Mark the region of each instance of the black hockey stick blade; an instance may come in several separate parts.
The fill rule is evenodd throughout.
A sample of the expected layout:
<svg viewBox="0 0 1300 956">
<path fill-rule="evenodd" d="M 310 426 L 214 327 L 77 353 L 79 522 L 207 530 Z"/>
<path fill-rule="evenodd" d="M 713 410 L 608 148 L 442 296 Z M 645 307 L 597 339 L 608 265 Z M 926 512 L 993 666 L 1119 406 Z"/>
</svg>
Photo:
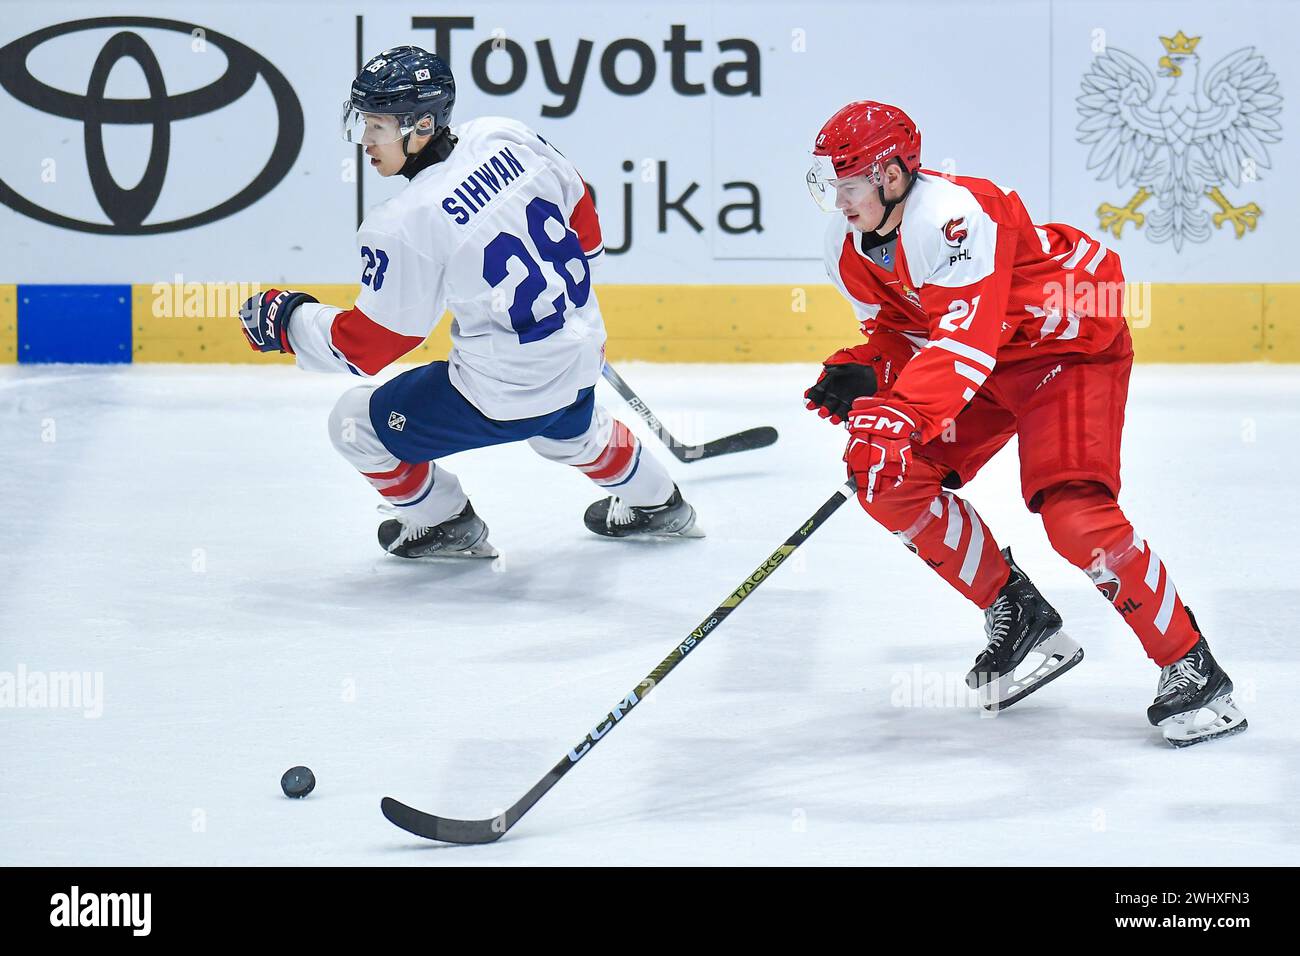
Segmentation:
<svg viewBox="0 0 1300 956">
<path fill-rule="evenodd" d="M 423 812 L 408 806 L 390 797 L 384 797 L 381 802 L 382 813 L 391 823 L 408 832 L 427 839 L 456 844 L 469 845 L 491 843 L 499 839 L 507 830 L 501 817 L 470 821 L 445 818 Z"/>
<path fill-rule="evenodd" d="M 681 460 L 689 462 L 766 447 L 775 443 L 778 438 L 778 431 L 770 426 L 760 426 L 708 442 L 701 446 L 683 448 L 686 455 Z M 692 454 L 698 451 L 697 455 Z"/>
<path fill-rule="evenodd" d="M 765 447 L 775 443 L 779 433 L 771 426 L 762 426 L 714 440 L 701 445 L 686 445 L 674 437 L 638 395 L 610 365 L 606 364 L 602 371 L 603 376 L 641 418 L 679 461 L 686 463 Z"/>
</svg>

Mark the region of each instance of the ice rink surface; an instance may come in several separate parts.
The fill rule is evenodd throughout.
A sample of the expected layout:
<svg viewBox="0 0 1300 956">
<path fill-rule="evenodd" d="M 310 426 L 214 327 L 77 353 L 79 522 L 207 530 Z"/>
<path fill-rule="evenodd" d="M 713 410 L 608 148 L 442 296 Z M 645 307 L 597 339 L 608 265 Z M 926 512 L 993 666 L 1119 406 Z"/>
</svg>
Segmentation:
<svg viewBox="0 0 1300 956">
<path fill-rule="evenodd" d="M 447 816 L 488 817 L 519 797 L 841 483 L 843 434 L 801 408 L 813 366 L 625 365 L 619 371 L 682 439 L 700 441 L 764 423 L 781 430 L 773 448 L 682 466 L 650 437 L 646 449 L 666 459 L 709 536 L 700 540 L 620 542 L 590 535 L 580 513 L 599 494 L 579 473 L 544 461 L 520 444 L 446 458 L 490 526 L 501 562 L 408 563 L 382 555 L 374 539 L 377 496 L 329 446 L 324 424 L 335 397 L 355 382 L 288 369 L 210 366 L 0 367 L 0 676 L 88 672 L 103 694 L 76 707 L 8 706 L 0 709 L 0 864 L 81 864 L 1158 864 L 1199 866 L 1300 863 L 1300 747 L 1297 732 L 1300 501 L 1291 487 L 1300 464 L 1300 368 L 1138 366 L 1129 405 L 1122 504 L 1140 533 L 1151 541 L 1235 682 L 1251 728 L 1241 736 L 1175 752 L 1144 719 L 1159 672 L 1085 576 L 1056 556 L 1018 496 L 1014 446 L 1001 453 L 965 492 L 1086 646 L 1086 661 L 1059 681 L 993 719 L 980 715 L 960 681 L 983 644 L 982 616 L 850 502 L 499 844 L 448 848 L 407 836 L 378 813 L 383 794 Z M 320 783 L 303 802 L 280 794 L 279 775 L 295 763 L 311 766 Z M 602 384 L 601 399 L 645 438 L 629 409 Z M 864 589 L 867 568 L 885 587 Z"/>
</svg>

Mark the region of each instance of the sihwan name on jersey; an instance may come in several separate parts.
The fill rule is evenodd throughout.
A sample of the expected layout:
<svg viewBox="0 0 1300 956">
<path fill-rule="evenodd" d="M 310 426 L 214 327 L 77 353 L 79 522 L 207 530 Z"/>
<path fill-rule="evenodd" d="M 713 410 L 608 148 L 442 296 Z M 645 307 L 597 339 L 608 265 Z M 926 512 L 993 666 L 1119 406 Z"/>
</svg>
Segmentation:
<svg viewBox="0 0 1300 956">
<path fill-rule="evenodd" d="M 452 217 L 457 224 L 465 224 L 487 204 L 508 183 L 524 173 L 524 166 L 511 151 L 509 147 L 504 147 L 474 171 L 453 190 L 455 195 L 444 198 L 441 205 L 445 212 Z"/>
</svg>

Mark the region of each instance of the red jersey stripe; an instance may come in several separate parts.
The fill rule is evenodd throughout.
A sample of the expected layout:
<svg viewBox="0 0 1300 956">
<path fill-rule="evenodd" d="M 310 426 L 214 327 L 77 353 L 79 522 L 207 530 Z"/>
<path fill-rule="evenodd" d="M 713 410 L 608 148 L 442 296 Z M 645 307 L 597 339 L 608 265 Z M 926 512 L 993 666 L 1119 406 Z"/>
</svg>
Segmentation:
<svg viewBox="0 0 1300 956">
<path fill-rule="evenodd" d="M 400 357 L 420 345 L 425 340 L 418 336 L 405 336 L 379 325 L 355 307 L 336 316 L 331 327 L 331 344 L 349 363 L 368 375 L 374 375 Z"/>
<path fill-rule="evenodd" d="M 584 182 L 584 194 L 579 200 L 570 216 L 569 224 L 578 237 L 583 252 L 588 255 L 602 246 L 602 236 L 599 221 L 590 189 Z"/>
</svg>

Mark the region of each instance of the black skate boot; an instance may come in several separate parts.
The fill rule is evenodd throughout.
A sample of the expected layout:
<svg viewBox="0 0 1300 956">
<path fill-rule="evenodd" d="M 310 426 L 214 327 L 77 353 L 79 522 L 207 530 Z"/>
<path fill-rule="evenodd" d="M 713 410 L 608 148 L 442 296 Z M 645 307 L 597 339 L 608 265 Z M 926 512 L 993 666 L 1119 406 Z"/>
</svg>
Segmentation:
<svg viewBox="0 0 1300 956">
<path fill-rule="evenodd" d="M 583 516 L 586 527 L 594 533 L 609 537 L 658 536 L 703 537 L 703 531 L 697 527 L 695 510 L 682 497 L 675 484 L 671 497 L 662 505 L 646 507 L 629 505 L 617 497 L 605 498 L 590 505 Z"/>
<path fill-rule="evenodd" d="M 1177 661 L 1162 668 L 1155 700 L 1147 712 L 1150 723 L 1162 729 L 1165 738 L 1173 747 L 1184 747 L 1217 737 L 1227 736 L 1244 731 L 1248 726 L 1245 716 L 1232 702 L 1233 685 L 1228 675 L 1215 661 L 1190 609 L 1186 610 L 1199 639 L 1190 651 Z"/>
<path fill-rule="evenodd" d="M 433 527 L 422 526 L 399 518 L 385 520 L 378 528 L 378 541 L 388 553 L 405 558 L 444 557 L 497 557 L 498 553 L 487 541 L 488 527 L 475 513 L 469 502 L 460 513 Z"/>
<path fill-rule="evenodd" d="M 1006 548 L 1002 553 L 1010 567 L 1010 577 L 991 606 L 985 611 L 988 646 L 977 658 L 966 679 L 968 686 L 980 691 L 981 703 L 986 710 L 994 711 L 1008 707 L 1037 690 L 1080 662 L 1084 655 L 1080 645 L 1061 631 L 1062 619 L 1013 560 L 1010 549 Z M 1019 678 L 1015 678 L 1015 671 L 1031 652 L 1044 655 L 1044 659 L 1030 672 Z"/>
</svg>

